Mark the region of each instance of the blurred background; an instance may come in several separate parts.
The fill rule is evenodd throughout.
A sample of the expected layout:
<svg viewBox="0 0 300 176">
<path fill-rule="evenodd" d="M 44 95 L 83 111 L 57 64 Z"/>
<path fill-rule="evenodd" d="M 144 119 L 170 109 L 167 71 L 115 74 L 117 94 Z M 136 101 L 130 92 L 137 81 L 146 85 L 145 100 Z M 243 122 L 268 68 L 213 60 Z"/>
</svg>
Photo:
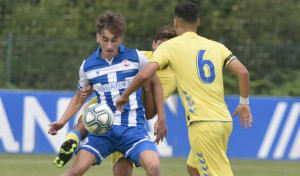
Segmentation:
<svg viewBox="0 0 300 176">
<path fill-rule="evenodd" d="M 151 0 L 125 0 L 119 1 L 107 0 L 103 1 L 91 0 L 66 0 L 62 1 L 56 0 L 0 0 L 0 88 L 7 89 L 71 90 L 75 90 L 78 77 L 78 70 L 82 60 L 86 59 L 97 47 L 95 39 L 96 31 L 95 24 L 97 16 L 107 10 L 121 13 L 126 17 L 128 27 L 124 43 L 128 47 L 143 50 L 151 50 L 151 43 L 156 30 L 162 25 L 173 25 L 173 9 L 178 0 L 155 1 Z M 246 66 L 249 70 L 251 75 L 251 95 L 267 95 L 300 96 L 300 63 L 299 59 L 300 53 L 299 45 L 300 37 L 300 17 L 299 13 L 300 5 L 299 0 L 278 0 L 192 0 L 199 5 L 201 23 L 198 31 L 199 35 L 218 41 L 226 45 Z M 236 78 L 226 71 L 224 79 L 226 94 L 238 94 Z"/>
</svg>

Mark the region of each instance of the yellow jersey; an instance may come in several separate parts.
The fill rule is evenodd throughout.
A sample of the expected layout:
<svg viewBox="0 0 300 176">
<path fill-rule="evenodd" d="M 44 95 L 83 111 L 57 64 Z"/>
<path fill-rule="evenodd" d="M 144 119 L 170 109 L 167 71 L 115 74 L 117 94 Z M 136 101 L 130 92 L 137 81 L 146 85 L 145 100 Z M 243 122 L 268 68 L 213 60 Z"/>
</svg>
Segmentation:
<svg viewBox="0 0 300 176">
<path fill-rule="evenodd" d="M 175 91 L 176 87 L 176 81 L 174 76 L 171 71 L 169 67 L 166 67 L 168 68 L 156 72 L 157 75 L 162 85 L 163 92 L 164 96 L 164 101 L 166 101 L 169 96 Z M 154 51 L 141 51 L 141 53 L 145 55 L 149 61 L 151 59 L 153 52 Z"/>
<path fill-rule="evenodd" d="M 159 64 L 160 69 L 162 69 L 167 65 L 168 65 L 176 79 L 178 91 L 186 112 L 187 125 L 194 121 L 232 121 L 232 119 L 224 99 L 223 75 L 222 72 L 224 67 L 226 68 L 229 63 L 236 58 L 225 46 L 219 43 L 200 36 L 193 32 L 187 32 L 182 35 L 171 39 L 163 43 L 157 48 L 149 62 L 155 62 Z"/>
</svg>

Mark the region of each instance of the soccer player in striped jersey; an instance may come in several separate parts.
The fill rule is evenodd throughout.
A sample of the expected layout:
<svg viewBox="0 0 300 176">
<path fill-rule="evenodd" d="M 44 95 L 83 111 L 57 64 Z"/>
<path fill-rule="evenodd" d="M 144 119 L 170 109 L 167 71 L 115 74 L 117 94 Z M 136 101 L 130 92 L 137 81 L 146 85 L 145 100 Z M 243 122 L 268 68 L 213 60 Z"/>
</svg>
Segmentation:
<svg viewBox="0 0 300 176">
<path fill-rule="evenodd" d="M 178 91 L 186 112 L 186 119 L 188 127 L 189 140 L 191 148 L 187 163 L 188 171 L 191 175 L 229 176 L 233 175 L 226 153 L 227 150 L 228 140 L 232 130 L 232 119 L 224 99 L 223 77 L 222 72 L 224 67 L 237 75 L 240 93 L 240 101 L 233 115 L 239 114 L 241 126 L 246 128 L 251 127 L 252 119 L 249 103 L 249 94 L 250 84 L 249 73 L 245 67 L 224 45 L 197 35 L 197 28 L 200 23 L 198 16 L 198 7 L 193 3 L 189 1 L 184 1 L 175 6 L 174 19 L 174 24 L 178 37 L 169 40 L 160 45 L 154 53 L 147 65 L 135 78 L 119 98 L 116 103 L 116 108 L 121 111 L 124 109 L 124 105 L 128 102 L 128 97 L 155 73 L 155 71 L 169 66 L 176 79 Z"/>
<path fill-rule="evenodd" d="M 67 163 L 71 158 L 80 141 L 86 137 L 87 132 L 81 119 L 84 112 L 84 110 L 81 113 L 77 124 L 70 130 L 65 139 L 65 141 L 62 145 L 58 156 L 54 159 L 54 164 L 61 167 Z M 126 159 L 122 153 L 118 152 L 114 152 L 114 153 L 110 155 L 111 162 L 113 166 L 113 171 L 115 176 L 128 176 L 132 175 L 133 166 L 132 162 Z M 163 26 L 157 30 L 153 40 L 152 45 L 153 51 L 140 51 L 148 58 L 146 59 L 151 59 L 153 52 L 160 44 L 168 40 L 177 36 L 174 27 L 170 26 Z M 176 88 L 176 84 L 175 79 L 169 68 L 161 71 L 157 71 L 156 73 L 162 85 L 163 90 L 164 100 L 166 101 L 169 96 L 174 92 Z M 144 95 L 149 97 L 147 101 L 144 99 L 146 115 L 146 119 L 152 119 L 154 114 L 156 114 L 156 110 L 153 108 L 153 104 L 149 105 L 148 100 L 153 101 L 152 95 L 152 91 L 143 90 L 145 91 Z M 80 90 L 81 96 L 85 98 L 89 97 L 92 92 L 91 85 Z M 85 108 L 94 103 L 98 103 L 97 97 L 93 97 L 85 107 Z M 159 141 L 156 142 L 159 143 Z"/>
<path fill-rule="evenodd" d="M 160 175 L 160 167 L 159 158 L 154 144 L 150 139 L 145 128 L 145 122 L 144 109 L 141 98 L 142 94 L 142 89 L 137 90 L 130 98 L 130 102 L 125 106 L 125 111 L 121 112 L 116 109 L 114 105 L 116 100 L 128 86 L 137 73 L 146 65 L 147 61 L 146 57 L 137 50 L 127 48 L 121 45 L 126 28 L 126 23 L 124 19 L 121 15 L 112 13 L 109 11 L 103 15 L 99 16 L 97 24 L 97 39 L 100 43 L 100 47 L 87 59 L 82 64 L 79 71 L 80 76 L 77 93 L 72 99 L 66 111 L 60 120 L 50 124 L 49 134 L 54 134 L 78 111 L 85 101 L 80 98 L 80 90 L 91 83 L 100 103 L 108 104 L 114 113 L 114 124 L 111 130 L 106 133 L 99 135 L 89 133 L 76 151 L 77 155 L 72 165 L 63 175 L 83 175 L 95 161 L 99 165 L 105 157 L 114 152 L 119 151 L 123 153 L 127 159 L 131 160 L 137 166 L 142 166 L 148 175 Z M 155 107 L 158 113 L 159 117 L 155 125 L 155 130 L 157 130 L 157 140 L 162 139 L 166 134 L 165 114 L 164 113 L 162 90 L 161 97 L 154 102 L 157 104 Z"/>
</svg>

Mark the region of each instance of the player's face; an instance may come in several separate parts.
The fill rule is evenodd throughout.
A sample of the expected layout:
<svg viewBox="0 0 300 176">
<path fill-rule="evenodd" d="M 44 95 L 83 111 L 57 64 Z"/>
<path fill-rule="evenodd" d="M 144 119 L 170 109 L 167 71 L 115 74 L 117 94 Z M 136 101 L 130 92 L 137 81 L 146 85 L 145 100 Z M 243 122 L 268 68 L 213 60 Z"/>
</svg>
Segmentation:
<svg viewBox="0 0 300 176">
<path fill-rule="evenodd" d="M 110 60 L 118 54 L 119 45 L 121 44 L 123 40 L 123 36 L 119 36 L 115 35 L 108 30 L 104 29 L 100 34 L 98 32 L 97 35 L 97 41 L 100 45 L 102 50 L 100 54 L 100 57 L 105 59 Z"/>
<path fill-rule="evenodd" d="M 162 38 L 164 39 L 160 39 L 155 42 L 154 40 L 152 44 L 152 46 L 154 52 L 160 44 L 168 40 L 167 38 Z"/>
</svg>

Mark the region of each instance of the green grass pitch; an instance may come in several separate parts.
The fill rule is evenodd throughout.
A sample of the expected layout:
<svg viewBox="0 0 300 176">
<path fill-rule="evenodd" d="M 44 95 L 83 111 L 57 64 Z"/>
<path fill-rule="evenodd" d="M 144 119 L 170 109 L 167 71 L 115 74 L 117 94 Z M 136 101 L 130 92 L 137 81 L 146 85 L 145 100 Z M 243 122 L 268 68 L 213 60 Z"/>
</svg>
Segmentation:
<svg viewBox="0 0 300 176">
<path fill-rule="evenodd" d="M 56 155 L 34 155 L 12 154 L 0 154 L 0 176 L 48 176 L 59 175 L 63 173 L 71 164 L 72 160 L 68 163 L 62 168 L 56 168 L 52 163 Z M 300 161 L 277 161 L 255 160 L 244 160 L 230 159 L 231 165 L 235 176 L 296 176 L 300 175 Z M 161 176 L 187 176 L 188 174 L 186 168 L 186 158 L 161 158 Z M 110 163 L 109 158 L 106 158 L 100 166 L 94 166 L 89 169 L 85 176 L 105 175 L 113 175 L 112 170 Z M 140 168 L 134 168 L 133 176 L 138 176 L 145 175 L 144 169 Z"/>
</svg>

